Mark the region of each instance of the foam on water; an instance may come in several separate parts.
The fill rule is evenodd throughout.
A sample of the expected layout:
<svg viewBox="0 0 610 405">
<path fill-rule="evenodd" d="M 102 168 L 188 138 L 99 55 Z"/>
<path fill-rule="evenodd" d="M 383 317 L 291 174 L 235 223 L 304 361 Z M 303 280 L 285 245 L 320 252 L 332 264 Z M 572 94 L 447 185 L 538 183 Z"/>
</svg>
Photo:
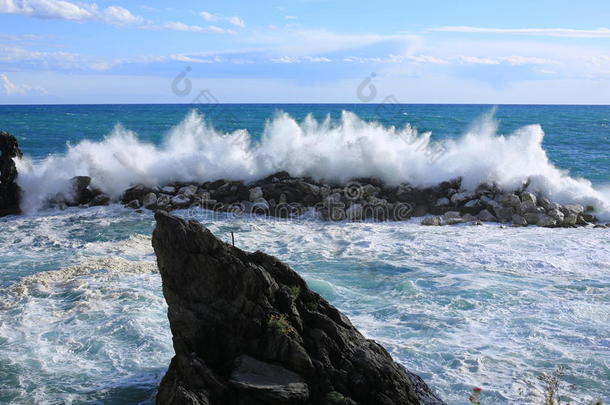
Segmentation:
<svg viewBox="0 0 610 405">
<path fill-rule="evenodd" d="M 610 232 L 599 229 L 502 228 L 496 225 L 443 227 L 422 227 L 414 223 L 323 223 L 315 220 L 287 221 L 190 211 L 224 241 L 234 232 L 237 247 L 252 251 L 261 250 L 280 257 L 303 275 L 309 285 L 346 313 L 364 334 L 381 342 L 397 360 L 429 382 L 451 404 L 465 404 L 472 386 L 483 386 L 487 404 L 531 403 L 537 375 L 561 364 L 568 366 L 567 381 L 578 386 L 570 401 L 599 398 L 610 401 L 610 340 L 610 252 L 603 248 L 610 243 Z M 149 236 L 153 223 L 150 213 L 138 214 L 115 207 L 104 207 L 90 217 L 80 210 L 15 219 L 33 235 L 73 223 L 70 233 L 58 231 L 45 254 L 63 256 L 70 252 L 76 259 L 64 267 L 59 259 L 51 271 L 18 278 L 1 294 L 4 304 L 0 310 L 0 402 L 31 403 L 31 397 L 42 403 L 86 402 L 121 403 L 150 402 L 172 355 L 171 338 Z M 0 239 L 14 231 L 0 227 Z M 83 233 L 80 223 L 89 231 Z"/>
<path fill-rule="evenodd" d="M 93 185 L 116 198 L 130 185 L 142 183 L 152 186 L 178 181 L 201 181 L 221 179 L 254 180 L 284 169 L 293 175 L 344 181 L 356 177 L 376 176 L 391 184 L 406 182 L 419 186 L 430 186 L 446 180 L 461 176 L 466 187 L 472 188 L 482 182 L 496 182 L 507 190 L 519 187 L 527 179 L 531 180 L 530 188 L 560 202 L 578 202 L 596 207 L 602 217 L 610 219 L 610 200 L 607 195 L 595 189 L 589 180 L 574 178 L 551 163 L 542 145 L 544 133 L 539 125 L 526 126 L 508 135 L 497 134 L 497 125 L 491 114 L 484 116 L 459 138 L 432 143 L 430 132 L 420 133 L 409 125 L 399 128 L 362 120 L 353 113 L 343 112 L 339 121 L 328 119 L 317 121 L 310 115 L 300 123 L 286 113 L 279 113 L 267 123 L 261 138 L 257 142 L 245 129 L 222 134 L 210 126 L 201 115 L 194 111 L 168 133 L 161 147 L 140 141 L 136 134 L 119 125 L 101 142 L 84 141 L 69 147 L 65 154 L 48 156 L 44 161 L 34 162 L 26 158 L 18 161 L 19 183 L 25 193 L 21 207 L 27 212 L 34 212 L 42 206 L 45 200 L 59 192 L 67 192 L 70 177 L 78 175 L 91 175 Z"/>
</svg>

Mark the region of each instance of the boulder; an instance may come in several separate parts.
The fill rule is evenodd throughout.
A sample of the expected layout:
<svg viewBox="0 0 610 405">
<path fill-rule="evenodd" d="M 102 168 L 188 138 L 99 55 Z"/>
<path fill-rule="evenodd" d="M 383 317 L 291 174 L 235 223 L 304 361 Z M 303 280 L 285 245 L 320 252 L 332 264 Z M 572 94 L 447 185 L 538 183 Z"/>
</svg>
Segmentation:
<svg viewBox="0 0 610 405">
<path fill-rule="evenodd" d="M 547 212 L 548 216 L 549 216 L 556 220 L 556 222 L 560 224 L 563 223 L 564 219 L 564 215 L 563 212 L 558 209 L 552 209 Z"/>
<path fill-rule="evenodd" d="M 520 205 L 521 204 L 521 200 L 520 199 L 517 195 L 513 194 L 501 194 L 497 199 L 497 201 L 501 204 L 506 207 L 516 207 Z"/>
<path fill-rule="evenodd" d="M 495 207 L 494 212 L 496 216 L 499 221 L 507 222 L 512 220 L 512 217 L 515 212 L 515 210 L 510 206 L 501 206 L 496 208 Z"/>
<path fill-rule="evenodd" d="M 18 145 L 17 139 L 13 136 L 6 132 L 0 131 L 0 217 L 13 214 L 20 214 L 21 212 L 19 205 L 21 200 L 21 190 L 16 181 L 18 175 L 14 159 L 23 157 L 23 155 Z"/>
<path fill-rule="evenodd" d="M 178 190 L 177 194 L 181 194 L 189 198 L 193 196 L 197 193 L 198 187 L 194 185 L 187 185 L 182 187 Z"/>
<path fill-rule="evenodd" d="M 310 289 L 299 275 L 277 259 L 260 252 L 248 253 L 222 242 L 196 221 L 188 222 L 160 211 L 155 216 L 157 223 L 152 240 L 162 281 L 164 296 L 168 304 L 168 313 L 175 353 L 157 394 L 157 403 L 166 405 L 285 404 L 328 404 L 328 398 L 341 398 L 344 404 L 430 405 L 443 403 L 420 378 L 395 362 L 383 347 L 361 335 L 352 325 L 348 318 Z"/>
<path fill-rule="evenodd" d="M 458 205 L 474 198 L 475 197 L 473 193 L 467 192 L 459 192 L 461 193 L 456 193 L 451 196 L 451 203 L 455 205 Z"/>
<path fill-rule="evenodd" d="M 172 186 L 163 186 L 165 187 L 161 187 L 161 192 L 165 193 L 166 194 L 174 195 L 176 192 L 176 188 Z"/>
<path fill-rule="evenodd" d="M 157 203 L 157 196 L 154 192 L 150 192 L 143 197 L 142 204 L 143 207 L 148 209 L 152 209 L 156 207 Z"/>
<path fill-rule="evenodd" d="M 537 202 L 537 197 L 532 193 L 527 191 L 523 191 L 521 194 L 521 200 L 523 203 L 528 202 L 534 203 L 533 204 L 535 207 Z"/>
<path fill-rule="evenodd" d="M 567 215 L 568 214 L 573 214 L 577 215 L 581 214 L 585 212 L 585 207 L 581 205 L 577 204 L 568 204 L 562 207 L 562 212 Z"/>
<path fill-rule="evenodd" d="M 578 216 L 577 214 L 573 213 L 568 213 L 564 216 L 563 225 L 568 226 L 573 226 L 577 224 Z"/>
<path fill-rule="evenodd" d="M 528 221 L 523 217 L 517 214 L 514 214 L 512 217 L 512 224 L 516 226 L 526 226 L 528 225 Z"/>
<path fill-rule="evenodd" d="M 102 193 L 97 195 L 90 201 L 89 205 L 92 206 L 104 206 L 109 205 L 111 200 L 109 196 L 107 195 Z"/>
<path fill-rule="evenodd" d="M 68 201 L 76 205 L 89 203 L 93 197 L 93 192 L 89 188 L 91 181 L 91 177 L 87 176 L 75 176 L 70 180 L 71 190 L 71 194 Z"/>
<path fill-rule="evenodd" d="M 437 199 L 434 205 L 437 207 L 442 207 L 449 206 L 450 202 L 450 201 L 448 198 L 444 197 L 442 198 Z"/>
<path fill-rule="evenodd" d="M 430 226 L 439 226 L 443 224 L 443 218 L 439 216 L 430 216 L 432 217 L 428 217 L 424 218 L 421 222 L 421 225 Z"/>
<path fill-rule="evenodd" d="M 489 210 L 485 209 L 484 208 L 477 216 L 477 217 L 480 221 L 487 222 L 493 222 L 497 221 L 497 219 Z"/>
<path fill-rule="evenodd" d="M 171 198 L 171 202 L 172 206 L 178 209 L 188 207 L 191 203 L 191 199 L 188 197 L 182 194 L 177 194 L 179 195 L 174 196 Z"/>
<path fill-rule="evenodd" d="M 528 224 L 532 225 L 536 225 L 538 222 L 541 215 L 547 215 L 545 214 L 541 214 L 536 212 L 536 213 L 527 212 L 523 214 L 523 218 L 525 219 Z"/>
<path fill-rule="evenodd" d="M 554 218 L 548 215 L 544 214 L 539 214 L 536 224 L 539 226 L 544 227 L 551 227 L 556 226 L 557 222 L 558 221 Z"/>
<path fill-rule="evenodd" d="M 456 211 L 449 211 L 444 214 L 443 213 L 443 218 L 446 219 L 454 219 L 461 218 L 461 216 L 460 212 Z"/>
<path fill-rule="evenodd" d="M 152 191 L 151 189 L 142 184 L 139 184 L 128 189 L 124 192 L 121 201 L 124 203 L 129 203 L 134 200 L 138 200 L 141 203 L 145 195 Z"/>
</svg>

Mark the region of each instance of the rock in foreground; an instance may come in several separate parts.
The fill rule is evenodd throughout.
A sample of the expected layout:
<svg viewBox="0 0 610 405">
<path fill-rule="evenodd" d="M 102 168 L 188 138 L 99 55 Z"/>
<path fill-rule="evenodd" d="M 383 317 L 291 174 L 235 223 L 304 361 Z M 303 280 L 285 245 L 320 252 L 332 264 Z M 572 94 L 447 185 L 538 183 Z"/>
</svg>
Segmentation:
<svg viewBox="0 0 610 405">
<path fill-rule="evenodd" d="M 157 404 L 227 405 L 272 404 L 443 404 L 421 379 L 394 362 L 386 350 L 374 341 L 366 339 L 353 327 L 348 319 L 321 297 L 310 290 L 299 275 L 277 259 L 260 252 L 248 253 L 224 243 L 195 221 L 187 222 L 162 211 L 156 213 L 157 226 L 153 234 L 153 243 L 163 283 L 163 292 L 169 306 L 168 315 L 176 354 L 161 384 L 157 398 Z"/>
</svg>

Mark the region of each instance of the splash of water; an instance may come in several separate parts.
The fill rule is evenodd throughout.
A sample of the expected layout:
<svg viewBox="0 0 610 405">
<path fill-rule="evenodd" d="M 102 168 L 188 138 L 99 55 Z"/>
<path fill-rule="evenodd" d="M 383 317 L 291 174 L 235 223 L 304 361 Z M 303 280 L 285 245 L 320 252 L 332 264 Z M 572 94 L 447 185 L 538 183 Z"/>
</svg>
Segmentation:
<svg viewBox="0 0 610 405">
<path fill-rule="evenodd" d="M 168 133 L 160 146 L 140 141 L 136 134 L 118 125 L 104 140 L 97 142 L 86 140 L 69 147 L 65 154 L 53 155 L 37 164 L 26 158 L 18 162 L 19 184 L 24 191 L 22 209 L 26 212 L 33 212 L 40 208 L 49 197 L 68 190 L 70 178 L 77 175 L 92 176 L 92 185 L 117 199 L 128 186 L 140 183 L 152 186 L 178 181 L 204 181 L 222 179 L 252 181 L 284 169 L 294 176 L 310 176 L 317 179 L 345 181 L 351 178 L 375 176 L 390 184 L 405 182 L 418 186 L 430 186 L 461 175 L 465 188 L 473 188 L 483 182 L 494 182 L 507 191 L 520 186 L 529 178 L 531 189 L 559 202 L 576 202 L 595 206 L 602 217 L 610 217 L 610 200 L 607 194 L 595 189 L 590 181 L 573 177 L 550 162 L 542 144 L 544 133 L 539 125 L 524 126 L 508 136 L 498 134 L 493 112 L 484 116 L 459 138 L 433 143 L 430 132 L 421 133 L 408 125 L 401 128 L 363 120 L 353 113 L 343 112 L 339 120 L 325 119 L 317 122 L 310 114 L 301 123 L 286 113 L 279 113 L 267 122 L 260 141 L 256 141 L 245 129 L 223 134 L 210 126 L 200 114 L 193 111 Z"/>
</svg>

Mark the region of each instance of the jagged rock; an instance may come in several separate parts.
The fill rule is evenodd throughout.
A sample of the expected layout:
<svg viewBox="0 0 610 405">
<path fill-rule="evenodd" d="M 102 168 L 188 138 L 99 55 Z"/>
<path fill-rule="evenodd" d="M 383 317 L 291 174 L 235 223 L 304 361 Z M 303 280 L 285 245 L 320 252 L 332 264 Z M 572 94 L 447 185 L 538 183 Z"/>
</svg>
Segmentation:
<svg viewBox="0 0 610 405">
<path fill-rule="evenodd" d="M 450 200 L 452 204 L 457 205 L 458 205 L 466 201 L 470 200 L 475 197 L 472 193 L 468 192 L 463 192 L 459 193 L 456 193 L 451 196 Z"/>
<path fill-rule="evenodd" d="M 578 215 L 574 213 L 567 213 L 564 218 L 563 223 L 563 225 L 568 226 L 572 226 L 576 225 L 578 219 Z"/>
<path fill-rule="evenodd" d="M 477 218 L 481 221 L 485 222 L 489 222 L 496 221 L 497 220 L 495 216 L 490 212 L 486 209 L 483 209 L 477 216 Z"/>
<path fill-rule="evenodd" d="M 439 216 L 431 216 L 433 217 L 428 217 L 424 218 L 421 222 L 421 225 L 432 226 L 439 226 L 443 224 L 443 218 Z"/>
<path fill-rule="evenodd" d="M 467 213 L 463 215 L 461 219 L 462 219 L 463 222 L 471 222 L 476 221 L 479 219 L 473 215 L 469 213 Z"/>
<path fill-rule="evenodd" d="M 522 214 L 530 212 L 538 212 L 538 208 L 534 202 L 530 200 L 526 200 L 521 203 L 517 208 L 517 213 L 518 211 L 521 215 Z"/>
<path fill-rule="evenodd" d="M 339 396 L 352 404 L 414 405 L 443 404 L 421 379 L 393 361 L 385 349 L 376 343 L 363 337 L 351 324 L 347 318 L 316 293 L 312 292 L 298 274 L 276 259 L 261 252 L 248 253 L 224 243 L 212 235 L 208 229 L 193 221 L 188 222 L 158 211 L 155 216 L 157 222 L 152 241 L 162 279 L 163 293 L 168 304 L 168 316 L 173 336 L 175 355 L 158 391 L 157 403 L 163 405 L 223 405 L 326 404 L 329 395 Z"/>
<path fill-rule="evenodd" d="M 71 190 L 70 201 L 77 205 L 89 203 L 93 197 L 93 192 L 89 188 L 91 181 L 91 177 L 87 176 L 75 176 L 70 180 L 71 186 Z"/>
<path fill-rule="evenodd" d="M 18 145 L 17 139 L 13 136 L 6 132 L 0 131 L 0 217 L 2 216 L 21 213 L 19 206 L 21 198 L 21 190 L 16 181 L 18 173 L 15 165 L 14 158 L 21 158 L 23 155 Z"/>
</svg>

